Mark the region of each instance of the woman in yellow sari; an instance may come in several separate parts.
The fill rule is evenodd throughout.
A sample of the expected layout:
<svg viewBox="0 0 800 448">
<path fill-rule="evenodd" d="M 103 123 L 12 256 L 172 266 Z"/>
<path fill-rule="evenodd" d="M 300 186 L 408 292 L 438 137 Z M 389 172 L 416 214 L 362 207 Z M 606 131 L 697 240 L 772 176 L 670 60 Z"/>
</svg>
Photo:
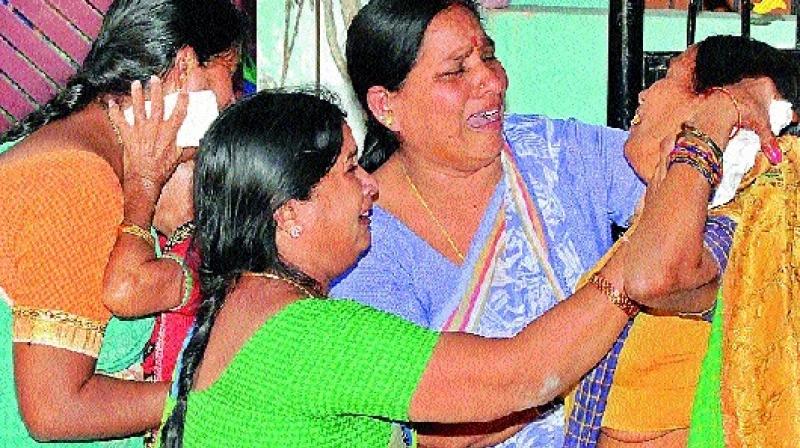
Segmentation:
<svg viewBox="0 0 800 448">
<path fill-rule="evenodd" d="M 735 297 L 737 307 L 723 313 L 721 303 L 703 313 L 679 316 L 667 310 L 653 310 L 651 314 L 640 314 L 606 359 L 578 385 L 568 427 L 567 446 L 686 446 L 693 403 L 711 325 L 707 322 L 716 311 L 715 327 L 724 325 L 726 334 L 733 335 L 731 328 L 743 328 L 725 341 L 725 366 L 722 393 L 727 419 L 711 419 L 740 426 L 738 433 L 751 433 L 756 420 L 760 425 L 770 419 L 765 410 L 768 398 L 786 390 L 787 378 L 797 384 L 796 369 L 792 378 L 788 363 L 773 361 L 761 365 L 782 364 L 772 373 L 775 378 L 752 381 L 754 370 L 748 366 L 761 358 L 777 335 L 792 341 L 791 325 L 784 325 L 788 313 L 762 307 L 764 300 L 752 300 L 755 295 L 763 294 L 768 272 L 780 272 L 774 291 L 784 299 L 775 301 L 787 311 L 791 292 L 789 277 L 797 274 L 788 230 L 792 219 L 796 220 L 796 200 L 792 207 L 787 180 L 792 178 L 794 156 L 787 154 L 787 160 L 774 168 L 770 168 L 792 144 L 782 139 L 780 149 L 774 139 L 764 140 L 764 153 L 757 156 L 755 167 L 740 185 L 754 185 L 728 206 L 712 210 L 706 227 L 704 242 L 716 256 L 720 272 L 725 272 L 722 291 L 727 300 Z M 642 178 L 654 178 L 648 162 L 635 155 L 666 136 L 674 159 L 674 136 L 692 108 L 679 106 L 686 98 L 713 90 L 723 91 L 736 106 L 739 122 L 743 112 L 741 83 L 754 85 L 765 80 L 775 87 L 775 95 L 797 104 L 800 71 L 789 57 L 765 44 L 740 37 L 716 36 L 692 47 L 672 62 L 668 76 L 639 96 L 641 105 L 625 150 Z M 709 304 L 717 294 L 720 281 L 712 281 L 683 298 Z M 692 423 L 692 439 L 695 446 L 712 446 L 709 424 Z M 703 380 L 710 383 L 705 390 L 719 393 L 719 382 L 710 367 L 704 367 Z M 697 400 L 694 423 L 702 416 L 708 421 L 712 412 L 703 408 L 709 400 Z M 771 319 L 767 325 L 751 317 L 768 311 L 784 317 Z M 749 417 L 746 424 L 736 416 L 745 408 L 761 418 Z M 770 396 L 764 389 L 767 383 L 780 385 Z M 777 183 L 769 173 L 781 170 L 783 181 Z M 780 209 L 780 213 L 758 213 L 765 206 Z M 796 342 L 793 359 L 787 352 L 781 357 L 798 362 Z M 772 444 L 745 444 L 743 446 L 781 446 Z M 780 399 L 787 403 L 791 401 L 785 393 Z M 784 378 L 777 382 L 778 372 L 783 372 Z M 729 139 L 725 138 L 719 142 L 723 148 Z M 731 244 L 730 265 L 726 271 Z M 715 428 L 721 433 L 721 422 Z"/>
</svg>

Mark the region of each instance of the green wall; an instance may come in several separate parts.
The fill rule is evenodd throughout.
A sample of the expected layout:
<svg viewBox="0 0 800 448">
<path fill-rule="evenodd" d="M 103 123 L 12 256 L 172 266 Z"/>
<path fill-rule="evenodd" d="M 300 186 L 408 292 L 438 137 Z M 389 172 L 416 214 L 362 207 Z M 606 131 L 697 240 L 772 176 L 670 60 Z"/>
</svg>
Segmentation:
<svg viewBox="0 0 800 448">
<path fill-rule="evenodd" d="M 529 6 L 513 6 L 505 10 L 488 11 L 485 16 L 487 30 L 497 43 L 497 53 L 507 70 L 510 82 L 507 105 L 511 111 L 540 113 L 556 117 L 575 117 L 589 122 L 604 123 L 606 118 L 608 17 L 606 9 L 592 8 L 549 8 Z M 646 13 L 644 44 L 646 51 L 679 50 L 685 48 L 686 15 L 683 11 L 651 10 Z M 768 24 L 751 26 L 752 37 L 785 49 L 794 46 L 794 16 L 779 18 Z M 734 13 L 704 13 L 698 18 L 697 39 L 716 34 L 739 34 L 739 15 Z"/>
<path fill-rule="evenodd" d="M 512 0 L 512 6 L 506 9 L 486 11 L 484 15 L 486 28 L 497 44 L 497 53 L 508 72 L 510 83 L 507 103 L 509 111 L 544 114 L 556 117 L 575 117 L 589 122 L 604 123 L 606 114 L 607 52 L 608 9 L 587 6 L 608 4 L 601 0 L 572 0 L 583 7 L 536 6 L 522 3 L 553 4 L 569 4 L 570 0 Z M 281 53 L 285 16 L 282 6 L 262 7 L 273 2 L 259 2 L 258 25 L 260 87 L 274 86 L 281 70 Z M 686 12 L 673 10 L 648 10 L 646 14 L 644 43 L 646 51 L 680 50 L 685 48 Z M 309 15 L 300 21 L 307 26 L 297 39 L 287 80 L 288 84 L 313 83 L 315 43 L 310 27 L 314 17 Z M 795 16 L 778 16 L 768 23 L 752 24 L 751 29 L 752 37 L 786 49 L 794 46 Z M 702 13 L 698 20 L 698 40 L 712 34 L 738 34 L 740 25 L 738 13 Z M 329 54 L 323 56 L 322 82 L 340 93 L 350 111 L 350 117 L 359 116 L 352 108 L 353 98 Z M 337 21 L 338 43 L 344 44 L 344 24 Z"/>
</svg>

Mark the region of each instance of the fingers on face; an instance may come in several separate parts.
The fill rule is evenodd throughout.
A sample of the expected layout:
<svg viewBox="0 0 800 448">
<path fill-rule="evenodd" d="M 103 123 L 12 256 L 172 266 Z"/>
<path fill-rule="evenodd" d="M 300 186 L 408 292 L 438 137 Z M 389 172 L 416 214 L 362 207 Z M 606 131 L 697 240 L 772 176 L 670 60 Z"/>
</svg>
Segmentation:
<svg viewBox="0 0 800 448">
<path fill-rule="evenodd" d="M 187 114 L 189 98 L 188 92 L 183 88 L 179 90 L 176 105 L 172 114 L 169 120 L 169 125 L 170 133 L 176 134 Z"/>
<path fill-rule="evenodd" d="M 151 112 L 150 119 L 159 123 L 163 118 L 164 105 L 163 98 L 163 89 L 161 79 L 155 75 L 152 75 L 149 82 L 151 105 Z"/>
<path fill-rule="evenodd" d="M 144 95 L 142 83 L 138 80 L 134 80 L 131 85 L 131 94 L 132 106 L 134 114 L 134 124 L 139 123 L 143 123 L 146 119 Z"/>
</svg>

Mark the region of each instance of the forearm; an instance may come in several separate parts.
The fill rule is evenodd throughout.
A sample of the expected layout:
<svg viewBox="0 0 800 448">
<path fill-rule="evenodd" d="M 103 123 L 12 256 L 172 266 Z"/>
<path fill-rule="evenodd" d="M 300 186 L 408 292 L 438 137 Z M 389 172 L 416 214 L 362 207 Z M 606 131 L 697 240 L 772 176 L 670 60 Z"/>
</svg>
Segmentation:
<svg viewBox="0 0 800 448">
<path fill-rule="evenodd" d="M 629 317 L 597 288 L 591 283 L 531 323 L 516 336 L 509 339 L 487 339 L 465 334 L 443 334 L 413 398 L 410 413 L 412 421 L 464 422 L 493 420 L 514 412 L 546 404 L 576 382 L 606 354 Z M 619 276 L 607 275 L 615 285 L 620 285 Z"/>
<path fill-rule="evenodd" d="M 126 436 L 143 432 L 158 427 L 163 412 L 164 404 L 169 388 L 169 383 L 148 383 L 122 380 L 95 374 L 77 391 L 72 391 L 71 406 L 62 405 L 52 410 L 51 415 L 59 416 L 52 423 L 55 437 L 65 439 L 93 439 Z"/>
<path fill-rule="evenodd" d="M 156 259 L 153 249 L 133 236 L 121 234 L 117 240 L 108 263 L 104 279 L 104 304 L 113 314 L 123 317 L 135 317 L 147 315 L 171 309 L 179 305 L 183 296 L 184 280 L 184 272 L 180 265 L 171 259 Z"/>
<path fill-rule="evenodd" d="M 123 317 L 137 317 L 164 311 L 177 306 L 181 303 L 183 282 L 183 268 L 173 260 L 156 259 L 153 244 L 140 236 L 120 232 L 111 253 L 104 277 L 104 304 L 114 314 Z M 126 198 L 123 226 L 137 226 L 142 230 L 149 230 L 154 216 L 155 204 L 158 194 L 154 189 L 161 187 L 132 182 L 126 182 Z"/>
<path fill-rule="evenodd" d="M 95 360 L 87 356 L 61 349 L 45 346 L 16 343 L 14 347 L 14 376 L 21 415 L 32 436 L 38 440 L 87 440 L 127 436 L 139 433 L 158 426 L 169 387 L 169 383 L 150 383 L 120 380 L 100 375 L 94 373 Z"/>
<path fill-rule="evenodd" d="M 700 173 L 687 164 L 675 164 L 669 170 L 661 185 L 653 192 L 649 192 L 638 226 L 629 238 L 630 259 L 625 274 L 626 291 L 642 304 L 652 305 L 656 298 L 660 307 L 663 298 L 672 294 L 693 290 L 714 280 L 717 275 L 717 268 L 703 246 L 703 237 L 710 187 Z"/>
<path fill-rule="evenodd" d="M 609 350 L 629 318 L 621 309 L 612 303 L 607 295 L 591 284 L 587 284 L 573 295 L 542 316 L 519 334 L 520 340 L 508 340 L 499 342 L 515 344 L 520 353 L 519 357 L 528 361 L 516 364 L 516 368 L 508 369 L 513 378 L 519 378 L 516 382 L 520 394 L 527 392 L 530 401 L 522 404 L 526 407 L 540 406 L 550 402 L 580 380 Z"/>
</svg>

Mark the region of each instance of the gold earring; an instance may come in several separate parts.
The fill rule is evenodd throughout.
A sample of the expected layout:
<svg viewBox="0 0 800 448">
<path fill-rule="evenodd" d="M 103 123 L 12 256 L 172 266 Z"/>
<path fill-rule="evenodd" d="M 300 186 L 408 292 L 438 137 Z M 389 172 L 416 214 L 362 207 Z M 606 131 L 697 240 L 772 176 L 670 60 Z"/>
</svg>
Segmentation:
<svg viewBox="0 0 800 448">
<path fill-rule="evenodd" d="M 189 75 L 193 68 L 194 64 L 192 61 L 184 61 L 179 64 L 180 75 L 179 76 L 179 82 L 181 89 L 185 85 Z"/>
<path fill-rule="evenodd" d="M 382 118 L 382 120 L 384 124 L 387 128 L 391 128 L 391 127 L 393 123 L 393 117 L 391 113 L 387 112 Z"/>
</svg>

